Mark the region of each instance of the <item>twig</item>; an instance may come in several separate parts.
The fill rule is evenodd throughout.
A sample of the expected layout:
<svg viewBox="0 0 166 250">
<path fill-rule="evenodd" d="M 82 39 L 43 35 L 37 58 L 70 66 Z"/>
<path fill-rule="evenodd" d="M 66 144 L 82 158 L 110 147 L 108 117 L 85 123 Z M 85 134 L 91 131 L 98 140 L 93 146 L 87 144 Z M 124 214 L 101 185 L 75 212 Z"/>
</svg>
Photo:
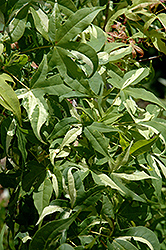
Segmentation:
<svg viewBox="0 0 166 250">
<path fill-rule="evenodd" d="M 109 0 L 106 7 L 105 21 L 104 24 L 103 29 L 105 32 L 105 28 L 108 20 L 108 16 L 109 10 L 110 0 Z"/>
<path fill-rule="evenodd" d="M 155 56 L 151 57 L 138 60 L 138 62 L 148 61 L 162 57 L 164 55 L 157 55 L 159 56 Z"/>
<path fill-rule="evenodd" d="M 49 45 L 45 46 L 37 47 L 24 51 L 18 53 L 20 54 L 30 52 L 35 50 L 49 48 L 54 46 L 52 45 Z"/>
<path fill-rule="evenodd" d="M 16 77 L 14 75 L 3 68 L 3 72 L 4 71 L 10 75 L 11 76 L 24 87 L 29 91 L 31 89 L 29 88 Z"/>
</svg>

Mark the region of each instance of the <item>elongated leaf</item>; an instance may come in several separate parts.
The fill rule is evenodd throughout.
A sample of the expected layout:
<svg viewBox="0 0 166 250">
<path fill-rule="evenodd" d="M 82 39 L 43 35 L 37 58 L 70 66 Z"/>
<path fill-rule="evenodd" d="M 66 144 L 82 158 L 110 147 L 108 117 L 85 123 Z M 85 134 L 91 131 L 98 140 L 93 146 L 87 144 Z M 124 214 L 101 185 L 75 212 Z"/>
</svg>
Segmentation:
<svg viewBox="0 0 166 250">
<path fill-rule="evenodd" d="M 139 68 L 138 70 L 134 70 L 130 71 L 124 75 L 124 82 L 122 88 L 123 89 L 130 85 L 134 85 L 138 83 L 147 76 L 149 75 L 149 69 L 147 68 Z"/>
<path fill-rule="evenodd" d="M 138 248 L 133 245 L 133 244 L 128 241 L 124 240 L 126 239 L 121 238 L 117 238 L 113 240 L 112 244 L 110 243 L 108 243 L 108 250 L 118 250 L 116 249 L 121 250 L 138 250 Z"/>
<path fill-rule="evenodd" d="M 67 117 L 63 119 L 56 124 L 53 130 L 49 136 L 49 139 L 54 139 L 58 137 L 64 136 L 69 129 L 71 125 L 76 123 L 79 121 L 76 118 L 72 117 Z"/>
<path fill-rule="evenodd" d="M 9 27 L 9 32 L 11 36 L 12 40 L 13 43 L 18 41 L 23 35 L 25 30 L 27 19 L 27 17 L 23 18 L 25 19 L 19 19 L 15 18 L 10 22 Z"/>
<path fill-rule="evenodd" d="M 36 88 L 42 86 L 44 81 L 45 81 L 48 70 L 47 60 L 47 56 L 45 54 L 43 58 L 43 59 L 34 75 L 33 75 L 30 83 L 32 88 Z"/>
<path fill-rule="evenodd" d="M 27 192 L 29 192 L 32 186 L 36 189 L 34 190 L 37 191 L 39 187 L 44 180 L 46 175 L 46 170 L 44 166 L 36 161 L 32 161 L 28 163 L 27 168 L 28 166 L 28 171 L 25 171 L 23 176 L 22 183 L 22 188 Z"/>
<path fill-rule="evenodd" d="M 130 150 L 130 154 L 133 156 L 137 156 L 146 152 L 150 150 L 152 146 L 157 140 L 159 137 L 159 135 L 157 135 L 157 136 L 151 139 L 147 140 L 140 140 L 135 142 L 132 146 Z"/>
<path fill-rule="evenodd" d="M 83 31 L 85 32 L 85 37 L 86 35 L 86 33 L 89 32 L 90 38 L 91 39 L 86 40 L 86 43 L 92 47 L 96 52 L 100 51 L 104 45 L 106 41 L 106 35 L 101 28 L 95 25 L 91 24 L 91 26 L 89 26 L 87 30 Z"/>
<path fill-rule="evenodd" d="M 141 171 L 137 171 L 132 174 L 118 173 L 112 173 L 112 175 L 114 175 L 116 177 L 132 181 L 137 181 L 145 179 L 156 179 L 156 177 L 150 176 L 143 171 L 139 172 Z"/>
<path fill-rule="evenodd" d="M 3 240 L 6 227 L 6 224 L 4 224 L 1 230 L 0 235 L 0 250 L 4 250 L 3 244 Z"/>
<path fill-rule="evenodd" d="M 100 132 L 96 130 L 92 130 L 91 128 L 87 127 L 84 129 L 84 133 L 87 138 L 90 142 L 95 150 L 101 154 L 107 157 L 109 157 L 108 150 L 108 142 L 105 138 Z"/>
<path fill-rule="evenodd" d="M 3 52 L 4 46 L 1 42 L 0 45 L 0 56 Z"/>
<path fill-rule="evenodd" d="M 38 191 L 33 193 L 34 204 L 38 212 L 38 213 L 40 217 L 41 213 L 46 206 L 48 206 L 52 193 L 53 189 L 50 179 L 45 179 L 43 183 L 40 186 L 38 190 Z"/>
<path fill-rule="evenodd" d="M 91 129 L 89 130 L 94 130 L 92 131 L 96 130 L 102 133 L 119 132 L 117 131 L 119 131 L 118 129 L 113 127 L 114 126 L 109 125 L 109 126 L 102 123 L 94 122 L 89 126 L 87 127 Z"/>
<path fill-rule="evenodd" d="M 166 109 L 165 105 L 152 93 L 142 88 L 133 88 L 129 87 L 123 90 L 125 94 L 129 95 L 136 99 L 141 99 L 145 101 L 150 101 L 148 102 L 154 103 L 165 109 Z"/>
<path fill-rule="evenodd" d="M 61 150 L 64 146 L 68 146 L 68 145 L 76 140 L 77 136 L 81 134 L 82 132 L 82 126 L 81 128 L 79 127 L 77 128 L 73 128 L 67 132 L 64 138 L 64 140 L 63 140 L 61 145 L 60 148 Z"/>
<path fill-rule="evenodd" d="M 39 219 L 36 224 L 37 225 L 42 221 L 44 217 L 55 212 L 63 212 L 63 208 L 59 206 L 53 205 L 48 205 L 50 206 L 46 206 L 43 210 L 39 218 Z"/>
<path fill-rule="evenodd" d="M 35 26 L 39 33 L 41 33 L 42 36 L 47 40 L 49 40 L 48 33 L 48 17 L 39 7 L 36 11 L 34 8 L 30 7 L 30 10 L 34 20 Z"/>
<path fill-rule="evenodd" d="M 63 26 L 58 30 L 57 35 L 57 44 L 61 46 L 74 38 L 86 28 L 93 20 L 100 11 L 104 9 L 104 8 L 99 7 L 96 7 L 92 8 L 84 8 L 77 11 L 74 14 L 70 15 L 70 16 Z"/>
<path fill-rule="evenodd" d="M 57 1 L 60 6 L 64 6 L 62 7 L 66 9 L 69 11 L 69 10 L 73 12 L 76 12 L 77 10 L 77 9 L 72 0 L 67 0 L 69 1 L 63 0 L 59 0 Z M 66 15 L 66 12 L 65 13 Z"/>
<path fill-rule="evenodd" d="M 164 27 L 166 30 L 166 14 L 164 13 L 159 13 L 161 14 L 157 15 L 157 17 Z"/>
<path fill-rule="evenodd" d="M 73 93 L 73 95 L 77 96 L 78 98 L 79 94 L 77 93 L 80 92 L 85 94 L 90 92 L 90 88 L 88 83 L 86 79 L 85 81 L 86 76 L 85 74 L 70 57 L 72 57 L 72 53 L 71 55 L 68 51 L 57 46 L 51 53 L 49 61 L 49 68 L 55 67 L 55 64 L 61 76 L 68 85 L 69 86 L 73 89 L 75 90 Z M 68 97 L 64 92 L 64 96 L 68 98 L 72 95 L 70 94 Z M 75 93 L 75 91 L 77 91 L 79 92 L 77 92 Z"/>
<path fill-rule="evenodd" d="M 21 123 L 21 110 L 18 98 L 11 86 L 7 83 L 7 81 L 12 82 L 14 83 L 13 79 L 8 75 L 4 73 L 0 75 L 0 104 L 5 108 L 13 112 L 17 117 L 20 123 Z"/>
<path fill-rule="evenodd" d="M 57 235 L 61 234 L 62 230 L 67 229 L 77 217 L 80 211 L 78 211 L 70 217 L 66 219 L 62 219 L 53 221 L 48 223 L 38 230 L 32 239 L 29 249 L 32 250 L 36 249 L 37 250 L 42 250 L 47 249 L 47 247 L 50 241 L 56 237 Z"/>
<path fill-rule="evenodd" d="M 60 28 L 62 21 L 62 17 L 60 12 L 58 3 L 55 3 L 54 6 L 50 19 L 49 18 L 48 33 L 49 39 L 53 42 L 55 42 L 57 38 L 56 39 L 57 34 L 57 30 Z"/>
<path fill-rule="evenodd" d="M 23 98 L 23 102 L 22 103 L 27 112 L 29 120 L 30 120 L 33 131 L 36 136 L 39 140 L 43 142 L 40 132 L 41 128 L 46 121 L 48 116 L 48 108 L 46 103 L 44 97 L 40 95 L 39 91 L 27 91 L 29 92 L 25 92 L 25 94 L 21 95 L 20 98 Z"/>
<path fill-rule="evenodd" d="M 74 50 L 79 52 L 83 55 L 84 55 L 89 59 L 91 63 L 89 64 L 88 60 L 86 60 L 86 58 L 79 56 L 80 58 L 81 59 L 86 63 L 92 68 L 92 73 L 89 75 L 92 76 L 94 74 L 98 67 L 98 58 L 96 53 L 94 49 L 90 46 L 84 43 L 75 42 L 71 42 L 69 43 L 65 43 L 67 44 L 63 45 L 63 49 L 64 48 L 71 50 Z"/>
<path fill-rule="evenodd" d="M 132 238 L 137 241 L 139 241 L 146 244 L 151 250 L 160 250 L 160 245 L 158 240 L 157 237 L 154 232 L 147 228 L 146 227 L 139 226 L 137 227 L 128 228 L 130 229 L 124 234 L 127 236 L 121 237 L 120 238 L 120 239 L 129 240 Z"/>
<path fill-rule="evenodd" d="M 122 195 L 126 197 L 126 198 L 130 197 L 134 200 L 145 203 L 146 201 L 141 197 L 125 186 L 120 179 L 116 177 L 112 174 L 112 176 L 111 174 L 112 179 L 118 187 L 122 190 L 123 190 L 123 191 Z"/>
<path fill-rule="evenodd" d="M 63 244 L 59 247 L 58 248 L 57 250 L 74 250 L 74 248 L 68 244 L 65 243 Z"/>
<path fill-rule="evenodd" d="M 119 191 L 123 192 L 119 186 L 114 183 L 114 181 L 109 177 L 105 174 L 102 174 L 98 175 L 93 172 L 91 172 L 92 176 L 92 179 L 93 177 L 95 183 L 98 185 L 103 185 L 108 186 Z"/>
</svg>

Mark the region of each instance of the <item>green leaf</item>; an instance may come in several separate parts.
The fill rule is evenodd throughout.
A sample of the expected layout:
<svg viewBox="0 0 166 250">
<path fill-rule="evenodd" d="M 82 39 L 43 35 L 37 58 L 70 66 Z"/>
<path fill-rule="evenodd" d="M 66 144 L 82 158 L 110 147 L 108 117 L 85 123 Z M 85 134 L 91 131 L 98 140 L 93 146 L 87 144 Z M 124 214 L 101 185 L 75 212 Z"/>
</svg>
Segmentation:
<svg viewBox="0 0 166 250">
<path fill-rule="evenodd" d="M 91 26 L 90 26 L 83 32 L 82 37 L 84 33 L 85 36 L 85 38 L 88 31 L 90 38 L 88 40 L 82 39 L 84 43 L 85 42 L 90 46 L 97 52 L 101 50 L 104 45 L 106 41 L 106 35 L 101 28 L 95 25 L 91 24 Z"/>
<path fill-rule="evenodd" d="M 0 10 L 0 32 L 2 32 L 4 28 L 5 24 L 5 20 L 4 15 Z"/>
<path fill-rule="evenodd" d="M 5 235 L 6 224 L 4 224 L 1 230 L 0 235 L 0 250 L 4 250 L 3 243 L 4 233 Z"/>
<path fill-rule="evenodd" d="M 92 130 L 94 129 L 89 126 L 84 129 L 84 133 L 86 137 L 90 142 L 92 145 L 94 149 L 95 150 L 101 154 L 109 158 L 108 149 L 108 140 L 106 140 L 106 138 L 97 130 Z"/>
<path fill-rule="evenodd" d="M 0 56 L 2 54 L 4 49 L 4 46 L 1 42 L 0 44 Z"/>
<path fill-rule="evenodd" d="M 132 174 L 118 173 L 112 173 L 113 176 L 124 179 L 131 181 L 137 181 L 145 179 L 156 179 L 156 177 L 150 176 L 143 171 L 136 171 Z"/>
<path fill-rule="evenodd" d="M 59 0 L 57 1 L 59 5 L 65 7 L 65 10 L 66 8 L 69 12 L 69 10 L 73 12 L 76 12 L 77 10 L 76 6 L 75 5 L 72 0 L 67 0 L 69 1 L 63 0 Z"/>
<path fill-rule="evenodd" d="M 57 31 L 60 27 L 62 22 L 62 19 L 61 12 L 60 12 L 58 3 L 55 3 L 54 5 L 54 9 L 53 7 L 52 13 L 49 20 L 48 30 L 48 34 L 49 38 L 52 42 L 55 42 L 57 38 L 56 39 L 57 35 Z"/>
<path fill-rule="evenodd" d="M 57 35 L 57 44 L 61 46 L 66 43 L 70 41 L 74 38 L 86 28 L 87 28 L 99 12 L 105 8 L 98 7 L 94 7 L 92 8 L 85 8 L 78 10 L 68 18 L 64 25 L 58 30 Z"/>
<path fill-rule="evenodd" d="M 27 164 L 27 171 L 24 172 L 22 182 L 22 188 L 27 192 L 29 192 L 32 186 L 34 187 L 36 191 L 44 180 L 46 175 L 46 170 L 44 166 L 36 161 L 32 161 Z"/>
<path fill-rule="evenodd" d="M 66 219 L 63 219 L 52 221 L 48 223 L 39 229 L 35 234 L 30 244 L 29 250 L 34 250 L 34 249 L 38 250 L 42 250 L 47 249 L 47 247 L 52 240 L 58 235 L 61 234 L 62 230 L 68 229 L 69 227 L 77 217 L 80 211 L 79 211 L 75 213 L 70 217 Z"/>
<path fill-rule="evenodd" d="M 35 26 L 38 32 L 41 33 L 42 36 L 48 41 L 49 41 L 48 32 L 48 16 L 43 12 L 41 8 L 39 8 L 35 10 L 34 8 L 30 7 L 30 11 L 32 15 L 34 20 Z"/>
<path fill-rule="evenodd" d="M 132 70 L 125 74 L 123 78 L 124 82 L 122 87 L 122 91 L 123 90 L 127 87 L 131 85 L 135 85 L 145 78 L 145 77 L 149 75 L 149 69 L 147 68 L 140 68 L 136 70 Z"/>
<path fill-rule="evenodd" d="M 123 190 L 123 193 L 121 193 L 122 195 L 123 196 L 127 198 L 129 198 L 129 197 L 136 201 L 142 202 L 145 203 L 146 201 L 141 197 L 128 188 L 124 185 L 123 184 L 122 182 L 119 178 L 115 177 L 113 174 L 111 175 L 112 179 L 118 187 L 122 190 Z"/>
<path fill-rule="evenodd" d="M 40 132 L 41 128 L 46 121 L 48 116 L 48 107 L 46 102 L 44 98 L 39 91 L 38 92 L 37 89 L 33 91 L 24 91 L 26 92 L 21 95 L 20 94 L 19 98 L 23 98 L 22 104 L 26 110 L 28 115 L 29 120 L 31 124 L 33 131 L 36 136 L 40 141 L 44 142 L 41 136 Z"/>
<path fill-rule="evenodd" d="M 120 237 L 120 239 L 129 240 L 132 238 L 136 241 L 142 242 L 143 243 L 147 245 L 150 249 L 151 250 L 160 250 L 160 244 L 155 233 L 146 227 L 140 226 L 136 227 L 132 227 L 128 229 L 126 233 L 125 231 L 125 236 Z"/>
<path fill-rule="evenodd" d="M 139 140 L 135 142 L 132 146 L 130 150 L 130 155 L 135 156 L 137 156 L 144 153 L 149 152 L 147 151 L 151 150 L 152 145 L 158 140 L 159 136 L 159 135 L 155 136 L 154 138 L 147 140 Z"/>
<path fill-rule="evenodd" d="M 8 75 L 4 73 L 0 75 L 0 104 L 5 108 L 11 111 L 15 114 L 18 119 L 21 125 L 21 110 L 19 101 L 16 94 L 15 93 L 11 86 L 7 83 L 8 81 L 14 83 L 13 79 Z"/>
<path fill-rule="evenodd" d="M 45 207 L 44 208 L 39 218 L 39 219 L 36 224 L 37 225 L 42 221 L 44 217 L 51 214 L 55 212 L 63 212 L 64 210 L 62 207 L 54 205 L 50 205 Z"/>
<path fill-rule="evenodd" d="M 27 141 L 25 135 L 19 127 L 17 126 L 16 134 L 18 138 L 18 147 L 22 155 L 24 163 L 26 162 L 27 156 L 28 154 L 26 148 Z"/>
<path fill-rule="evenodd" d="M 117 185 L 116 184 L 108 175 L 104 174 L 100 174 L 98 175 L 93 172 L 91 172 L 92 176 L 92 177 L 94 181 L 97 185 L 105 185 L 106 187 L 108 186 L 112 188 L 122 192 L 123 194 L 123 192 L 119 186 Z"/>
<path fill-rule="evenodd" d="M 34 204 L 38 212 L 39 216 L 40 216 L 44 208 L 49 204 L 53 189 L 52 184 L 50 180 L 51 179 L 45 179 L 43 183 L 40 186 L 38 190 L 38 191 L 33 193 Z"/>
<path fill-rule="evenodd" d="M 63 244 L 59 247 L 58 248 L 57 250 L 73 250 L 75 249 L 68 244 L 65 243 Z"/>
<path fill-rule="evenodd" d="M 60 146 L 60 151 L 63 147 L 67 146 L 71 145 L 69 144 L 75 141 L 78 135 L 80 135 L 82 132 L 82 127 L 76 127 L 78 128 L 73 128 L 68 131 L 65 136 Z"/>
<path fill-rule="evenodd" d="M 157 15 L 157 17 L 164 27 L 166 30 L 166 14 L 165 13 L 161 13 Z"/>
<path fill-rule="evenodd" d="M 150 101 L 148 102 L 154 103 L 163 108 L 166 109 L 165 105 L 152 93 L 142 88 L 134 88 L 128 87 L 123 90 L 125 94 L 129 95 L 136 99 L 141 99 L 145 101 Z"/>
<path fill-rule="evenodd" d="M 26 17 L 22 19 L 19 19 L 15 18 L 10 22 L 9 27 L 9 32 L 13 43 L 18 41 L 23 35 L 25 30 L 27 19 L 27 17 Z"/>
<path fill-rule="evenodd" d="M 95 51 L 92 47 L 87 44 L 78 42 L 71 42 L 63 45 L 63 48 L 79 52 L 81 55 L 78 54 L 78 59 L 81 59 L 88 65 L 92 68 L 92 72 L 89 77 L 93 75 L 96 71 L 98 67 L 98 59 L 97 55 Z M 86 59 L 88 58 L 89 60 Z M 89 61 L 90 59 L 90 63 Z"/>
<path fill-rule="evenodd" d="M 48 138 L 49 139 L 51 139 L 52 140 L 65 135 L 69 129 L 71 125 L 78 123 L 78 120 L 76 118 L 72 117 L 67 117 L 63 119 L 58 122 L 55 126 Z"/>
<path fill-rule="evenodd" d="M 108 250 L 118 250 L 116 249 L 121 250 L 138 250 L 138 248 L 136 247 L 131 243 L 122 238 L 117 238 L 113 240 L 112 245 L 110 242 L 107 244 L 108 248 Z"/>
</svg>

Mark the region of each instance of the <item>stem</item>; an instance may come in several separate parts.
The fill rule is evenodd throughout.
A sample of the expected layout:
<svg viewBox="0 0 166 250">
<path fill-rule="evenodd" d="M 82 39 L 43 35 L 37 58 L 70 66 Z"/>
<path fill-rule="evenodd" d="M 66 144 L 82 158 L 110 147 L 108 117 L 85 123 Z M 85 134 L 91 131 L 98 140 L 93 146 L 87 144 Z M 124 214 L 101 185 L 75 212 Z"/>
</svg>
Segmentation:
<svg viewBox="0 0 166 250">
<path fill-rule="evenodd" d="M 23 83 L 15 76 L 14 75 L 3 68 L 3 70 L 11 76 L 24 87 L 29 91 L 31 89 L 29 88 Z"/>
<path fill-rule="evenodd" d="M 138 62 L 148 61 L 151 60 L 159 58 L 163 56 L 164 55 L 157 55 L 159 56 L 155 56 L 151 57 L 138 60 Z"/>
<path fill-rule="evenodd" d="M 108 16 L 109 10 L 110 0 L 108 0 L 108 2 L 106 8 L 105 20 L 103 28 L 104 32 L 105 30 L 105 28 L 108 20 Z"/>
<path fill-rule="evenodd" d="M 54 46 L 52 45 L 49 45 L 45 46 L 37 47 L 24 51 L 20 52 L 20 54 L 30 52 L 35 50 L 49 48 Z"/>
</svg>

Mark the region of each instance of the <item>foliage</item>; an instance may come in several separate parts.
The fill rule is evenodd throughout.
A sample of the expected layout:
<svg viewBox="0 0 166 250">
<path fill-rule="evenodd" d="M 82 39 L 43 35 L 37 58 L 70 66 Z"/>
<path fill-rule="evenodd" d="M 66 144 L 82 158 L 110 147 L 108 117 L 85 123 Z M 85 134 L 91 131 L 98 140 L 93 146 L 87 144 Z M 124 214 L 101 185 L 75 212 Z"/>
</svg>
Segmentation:
<svg viewBox="0 0 166 250">
<path fill-rule="evenodd" d="M 1 166 L 0 184 L 11 192 L 6 217 L 8 249 L 50 250 L 55 249 L 109 249 L 149 249 L 154 250 L 165 249 L 166 185 L 166 129 L 166 107 L 155 95 L 145 88 L 145 84 L 149 82 L 153 71 L 152 66 L 140 58 L 150 46 L 155 47 L 160 55 L 166 54 L 165 35 L 166 22 L 165 5 L 163 1 L 155 0 L 144 1 L 140 0 L 126 1 L 74 1 L 6 0 L 0 2 L 0 71 L 0 105 L 1 110 L 0 123 L 1 128 L 0 149 Z M 5 225 L 0 233 L 0 248 L 5 249 L 2 244 L 5 233 Z"/>
</svg>

